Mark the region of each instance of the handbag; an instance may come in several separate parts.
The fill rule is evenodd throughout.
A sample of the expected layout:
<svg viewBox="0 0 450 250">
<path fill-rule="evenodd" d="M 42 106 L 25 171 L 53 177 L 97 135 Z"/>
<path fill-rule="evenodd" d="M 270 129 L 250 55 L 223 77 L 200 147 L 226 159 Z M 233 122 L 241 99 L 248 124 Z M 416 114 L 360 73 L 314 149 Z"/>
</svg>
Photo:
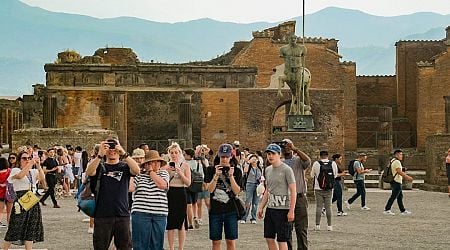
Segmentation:
<svg viewBox="0 0 450 250">
<path fill-rule="evenodd" d="M 231 191 L 231 198 L 235 207 L 237 214 L 237 219 L 240 220 L 244 217 L 246 213 L 245 204 L 243 200 L 235 195 L 233 191 Z M 231 190 L 232 190 L 230 184 L 228 184 L 222 174 L 220 177 L 222 180 L 225 186 Z"/>
<path fill-rule="evenodd" d="M 32 192 L 32 187 L 31 189 L 32 183 L 32 177 L 30 171 L 28 177 L 30 184 L 30 190 L 29 190 L 23 195 L 18 199 L 18 201 L 22 208 L 26 211 L 30 210 L 33 207 L 38 203 L 40 199 Z"/>
<path fill-rule="evenodd" d="M 33 207 L 38 203 L 40 199 L 30 190 L 28 191 L 18 199 L 18 201 L 22 208 L 26 211 L 30 210 Z"/>
<path fill-rule="evenodd" d="M 103 172 L 105 172 L 105 168 L 103 164 L 104 163 L 100 163 L 101 166 L 99 175 L 98 175 L 95 188 L 95 194 L 92 192 L 90 182 L 92 180 L 88 177 L 85 185 L 84 183 L 84 188 L 81 188 L 82 190 L 78 197 L 78 202 L 79 212 L 80 210 L 84 213 L 90 217 L 94 217 L 96 208 L 96 204 L 98 200 L 98 195 L 100 187 L 100 180 Z"/>
</svg>

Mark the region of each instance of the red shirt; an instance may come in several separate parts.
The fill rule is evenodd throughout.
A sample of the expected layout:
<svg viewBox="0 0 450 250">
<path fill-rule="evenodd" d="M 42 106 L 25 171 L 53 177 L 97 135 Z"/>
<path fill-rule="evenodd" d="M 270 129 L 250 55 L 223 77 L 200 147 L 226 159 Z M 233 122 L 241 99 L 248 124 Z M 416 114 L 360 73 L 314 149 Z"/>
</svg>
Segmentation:
<svg viewBox="0 0 450 250">
<path fill-rule="evenodd" d="M 11 170 L 11 169 L 8 168 L 6 171 L 1 171 L 0 174 L 0 199 L 4 199 L 5 197 L 7 184 L 8 182 L 7 180 L 10 174 Z"/>
</svg>

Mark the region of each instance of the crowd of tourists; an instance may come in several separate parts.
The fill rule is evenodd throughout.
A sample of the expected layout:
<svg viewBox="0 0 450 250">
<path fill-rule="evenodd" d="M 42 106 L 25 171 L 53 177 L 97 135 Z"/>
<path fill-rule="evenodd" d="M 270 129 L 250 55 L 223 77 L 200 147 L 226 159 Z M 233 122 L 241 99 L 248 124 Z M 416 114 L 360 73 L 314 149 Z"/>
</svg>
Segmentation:
<svg viewBox="0 0 450 250">
<path fill-rule="evenodd" d="M 45 241 L 41 207 L 46 205 L 46 199 L 50 197 L 54 208 L 61 208 L 56 199 L 60 196 L 72 196 L 75 192 L 78 199 L 87 187 L 95 193 L 95 209 L 90 219 L 88 233 L 93 233 L 93 249 L 108 249 L 111 245 L 117 249 L 163 249 L 165 239 L 169 249 L 183 249 L 186 239 L 186 231 L 193 230 L 208 224 L 209 236 L 213 249 L 220 249 L 221 242 L 224 237 L 228 249 L 234 249 L 239 235 L 238 224 L 256 224 L 263 219 L 265 240 L 269 249 L 293 249 L 292 234 L 295 227 L 298 249 L 308 249 L 307 178 L 304 173 L 310 168 L 316 204 L 314 230 L 320 230 L 321 215 L 326 215 L 327 231 L 333 231 L 331 203 L 336 202 L 338 216 L 347 216 L 354 202 L 360 197 L 362 211 L 371 210 L 366 204 L 365 175 L 372 170 L 364 167 L 368 155 L 361 153 L 345 168 L 342 155 L 334 154 L 329 160 L 329 151 L 321 150 L 318 159 L 314 161 L 289 139 L 270 144 L 262 151 L 253 151 L 248 148 L 241 148 L 239 141 L 221 144 L 216 153 L 206 145 L 182 149 L 179 144 L 173 143 L 163 152 L 151 150 L 147 144 L 141 144 L 129 155 L 116 138 L 109 138 L 97 144 L 91 152 L 70 145 L 53 147 L 42 151 L 37 145 L 20 147 L 17 151 L 9 154 L 8 159 L 0 158 L 0 198 L 2 209 L 0 227 L 7 227 L 3 249 L 8 249 L 12 243 L 26 246 L 30 250 L 33 243 Z M 394 216 L 391 208 L 395 200 L 402 216 L 411 214 L 403 205 L 402 182 L 413 180 L 402 168 L 403 151 L 395 150 L 389 165 L 393 180 L 391 184 L 392 192 L 382 213 Z M 356 193 L 347 200 L 343 201 L 343 178 L 351 174 L 356 187 Z M 36 204 L 28 206 L 20 200 L 25 196 L 30 197 L 30 192 L 37 196 Z M 208 218 L 202 218 L 204 207 L 207 211 Z M 450 155 L 446 160 L 449 169 Z M 343 211 L 343 203 L 348 210 Z"/>
</svg>

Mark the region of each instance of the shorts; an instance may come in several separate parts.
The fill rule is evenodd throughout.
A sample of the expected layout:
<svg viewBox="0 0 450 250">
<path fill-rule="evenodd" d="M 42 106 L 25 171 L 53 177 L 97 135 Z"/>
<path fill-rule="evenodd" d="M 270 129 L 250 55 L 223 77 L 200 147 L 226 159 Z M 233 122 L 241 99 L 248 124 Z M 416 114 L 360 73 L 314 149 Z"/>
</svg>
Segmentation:
<svg viewBox="0 0 450 250">
<path fill-rule="evenodd" d="M 199 192 L 198 195 L 198 200 L 205 199 L 209 199 L 210 197 L 210 192 L 208 191 L 201 191 L 203 192 Z"/>
<path fill-rule="evenodd" d="M 293 226 L 292 222 L 287 222 L 287 215 L 289 210 L 285 209 L 275 209 L 267 208 L 266 211 L 264 221 L 264 238 L 277 239 L 277 242 L 286 242 L 292 238 L 292 234 Z"/>
<path fill-rule="evenodd" d="M 210 240 L 215 241 L 222 240 L 222 233 L 224 228 L 225 234 L 225 240 L 234 240 L 238 239 L 238 227 L 237 212 L 231 212 L 229 213 L 213 214 L 209 213 L 209 236 Z"/>
<path fill-rule="evenodd" d="M 187 204 L 194 204 L 196 203 L 198 199 L 198 194 L 200 193 L 195 193 L 188 190 L 190 189 L 186 189 L 186 198 Z"/>
</svg>

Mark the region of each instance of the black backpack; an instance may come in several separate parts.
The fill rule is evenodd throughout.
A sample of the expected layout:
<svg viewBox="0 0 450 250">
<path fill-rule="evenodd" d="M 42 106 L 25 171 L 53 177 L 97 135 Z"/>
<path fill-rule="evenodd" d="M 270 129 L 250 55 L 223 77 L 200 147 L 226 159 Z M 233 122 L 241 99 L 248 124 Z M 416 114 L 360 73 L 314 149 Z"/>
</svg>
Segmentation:
<svg viewBox="0 0 450 250">
<path fill-rule="evenodd" d="M 332 166 L 332 161 L 325 162 L 319 161 L 318 161 L 320 165 L 320 171 L 319 175 L 317 179 L 319 184 L 319 187 L 323 190 L 330 190 L 334 188 L 335 180 L 335 179 Z"/>
<path fill-rule="evenodd" d="M 355 170 L 354 164 L 356 160 L 351 160 L 348 165 L 348 172 L 351 176 L 355 176 L 355 173 L 357 176 L 357 172 Z"/>
<path fill-rule="evenodd" d="M 193 193 L 195 193 L 202 192 L 203 188 L 203 174 L 200 172 L 199 171 L 200 164 L 201 163 L 197 162 L 197 166 L 196 171 L 194 170 L 191 171 L 191 185 L 187 188 Z"/>
</svg>

